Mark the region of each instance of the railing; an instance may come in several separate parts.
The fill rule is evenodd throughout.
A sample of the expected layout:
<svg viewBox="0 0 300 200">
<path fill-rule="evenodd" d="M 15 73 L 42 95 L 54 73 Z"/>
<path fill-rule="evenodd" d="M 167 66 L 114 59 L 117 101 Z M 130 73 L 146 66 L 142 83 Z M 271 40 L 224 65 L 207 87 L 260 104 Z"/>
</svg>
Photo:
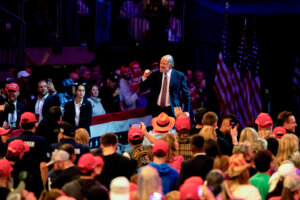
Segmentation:
<svg viewBox="0 0 300 200">
<path fill-rule="evenodd" d="M 167 42 L 182 42 L 184 37 L 183 33 L 184 25 L 184 0 L 117 0 L 63 0 L 49 1 L 43 0 L 46 2 L 44 6 L 40 5 L 26 5 L 29 4 L 37 4 L 36 1 L 25 1 L 24 6 L 24 18 L 27 23 L 26 31 L 27 35 L 27 46 L 47 46 L 51 45 L 57 48 L 59 53 L 59 46 L 90 45 L 88 46 L 98 47 L 108 43 L 117 44 L 131 44 L 139 46 L 148 43 L 159 42 L 157 43 Z"/>
<path fill-rule="evenodd" d="M 0 44 L 0 67 L 23 67 L 25 63 L 25 22 L 22 18 L 11 12 L 2 7 L 0 7 Z"/>
</svg>

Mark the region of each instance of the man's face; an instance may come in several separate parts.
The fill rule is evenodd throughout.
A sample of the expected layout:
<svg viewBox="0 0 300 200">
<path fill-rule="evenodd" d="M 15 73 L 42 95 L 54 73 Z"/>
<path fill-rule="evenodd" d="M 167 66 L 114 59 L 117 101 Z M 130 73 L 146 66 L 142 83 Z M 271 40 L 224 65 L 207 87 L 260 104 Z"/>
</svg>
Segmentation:
<svg viewBox="0 0 300 200">
<path fill-rule="evenodd" d="M 166 73 L 172 68 L 172 64 L 170 63 L 168 58 L 166 57 L 162 57 L 161 61 L 160 62 L 160 72 L 162 73 Z"/>
<path fill-rule="evenodd" d="M 187 70 L 186 81 L 188 81 L 188 82 L 192 81 L 193 77 L 193 75 L 192 70 Z"/>
<path fill-rule="evenodd" d="M 40 81 L 38 84 L 37 91 L 39 95 L 44 96 L 48 93 L 47 84 L 45 81 Z"/>
<path fill-rule="evenodd" d="M 116 88 L 117 84 L 117 83 L 112 81 L 108 79 L 107 80 L 107 87 L 112 88 Z"/>
<path fill-rule="evenodd" d="M 231 127 L 230 123 L 230 119 L 223 119 L 220 129 L 222 130 L 224 134 L 230 133 Z"/>
<path fill-rule="evenodd" d="M 196 71 L 195 78 L 197 82 L 202 82 L 200 81 L 204 80 L 204 73 L 200 71 L 198 71 L 197 73 Z"/>
<path fill-rule="evenodd" d="M 136 65 L 133 65 L 132 69 L 132 73 L 135 74 L 137 74 L 141 72 L 141 68 L 140 68 L 139 64 L 134 64 Z"/>
<path fill-rule="evenodd" d="M 283 126 L 284 128 L 293 132 L 295 132 L 295 128 L 297 127 L 297 124 L 294 116 L 289 116 L 288 121 L 289 122 L 284 122 Z"/>
<path fill-rule="evenodd" d="M 131 69 L 128 67 L 126 68 L 122 71 L 122 77 L 127 80 L 129 80 L 131 78 L 132 72 L 131 74 Z"/>
<path fill-rule="evenodd" d="M 17 99 L 19 95 L 19 91 L 9 90 L 8 91 L 8 99 L 13 102 L 16 100 L 17 100 Z"/>
<path fill-rule="evenodd" d="M 86 70 L 88 71 L 86 71 L 82 74 L 82 78 L 86 80 L 89 80 L 91 75 L 90 71 Z"/>
</svg>

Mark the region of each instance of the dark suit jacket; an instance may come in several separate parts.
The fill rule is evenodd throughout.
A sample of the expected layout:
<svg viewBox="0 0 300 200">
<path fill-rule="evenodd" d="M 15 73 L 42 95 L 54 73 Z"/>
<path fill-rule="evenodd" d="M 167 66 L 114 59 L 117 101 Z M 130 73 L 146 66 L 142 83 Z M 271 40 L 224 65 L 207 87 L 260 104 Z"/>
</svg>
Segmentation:
<svg viewBox="0 0 300 200">
<path fill-rule="evenodd" d="M 206 178 L 206 176 L 211 169 L 213 168 L 213 164 L 214 160 L 211 158 L 205 155 L 199 155 L 195 157 L 194 157 L 183 162 L 181 166 L 181 171 L 178 178 L 176 186 L 178 187 L 183 184 L 184 181 L 188 178 L 192 176 L 200 176 L 204 181 Z"/>
<path fill-rule="evenodd" d="M 55 106 L 60 106 L 60 101 L 56 97 L 49 94 L 47 98 L 46 97 L 45 101 L 43 105 L 42 112 L 42 117 L 45 118 L 47 117 L 48 112 L 50 108 L 50 107 Z M 27 110 L 31 112 L 35 113 L 35 105 L 37 101 L 37 98 L 35 98 L 29 106 Z"/>
<path fill-rule="evenodd" d="M 85 99 L 84 99 L 81 106 L 80 111 L 80 113 L 79 126 L 75 128 L 84 128 L 88 131 L 90 132 L 90 127 L 92 120 L 92 107 L 90 102 Z M 69 122 L 71 124 L 75 126 L 75 106 L 74 101 L 70 101 L 65 104 L 63 121 Z"/>
<path fill-rule="evenodd" d="M 19 126 L 20 118 L 20 117 L 25 111 L 25 105 L 17 101 L 16 108 L 15 108 L 17 111 L 17 119 L 16 123 L 18 127 Z M 8 122 L 8 114 L 10 114 L 4 111 L 3 113 L 3 117 L 0 123 L 3 124 L 3 120 L 4 121 Z"/>
<path fill-rule="evenodd" d="M 174 69 L 172 69 L 170 82 L 169 86 L 170 100 L 171 108 L 174 115 L 174 107 L 181 107 L 180 97 L 181 98 L 182 96 L 182 103 L 184 104 L 184 108 L 186 112 L 190 112 L 190 96 L 189 92 L 185 78 L 185 75 L 181 72 Z M 163 74 L 158 70 L 153 72 L 148 76 L 146 80 L 141 82 L 140 85 L 140 89 L 141 91 L 145 91 L 151 88 L 146 109 L 148 113 L 153 113 L 153 108 L 155 108 L 156 107 L 161 88 Z"/>
</svg>

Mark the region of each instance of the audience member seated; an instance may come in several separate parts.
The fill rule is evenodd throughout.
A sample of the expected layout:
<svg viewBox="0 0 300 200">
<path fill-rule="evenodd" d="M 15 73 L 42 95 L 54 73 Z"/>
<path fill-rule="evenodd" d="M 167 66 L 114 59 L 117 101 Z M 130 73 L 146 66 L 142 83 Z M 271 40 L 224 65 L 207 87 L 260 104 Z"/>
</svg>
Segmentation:
<svg viewBox="0 0 300 200">
<path fill-rule="evenodd" d="M 106 114 L 106 113 L 101 102 L 101 99 L 97 96 L 99 96 L 99 89 L 97 85 L 96 84 L 92 84 L 94 85 L 89 86 L 88 91 L 88 96 L 89 94 L 88 100 L 91 104 L 92 108 L 92 116 L 102 115 Z"/>
<path fill-rule="evenodd" d="M 110 72 L 106 80 L 106 84 L 101 88 L 100 93 L 100 97 L 102 101 L 102 105 L 103 105 L 106 112 L 107 113 L 119 112 L 121 111 L 120 102 L 120 90 L 118 85 L 119 83 L 119 77 L 116 73 L 112 72 Z"/>
</svg>

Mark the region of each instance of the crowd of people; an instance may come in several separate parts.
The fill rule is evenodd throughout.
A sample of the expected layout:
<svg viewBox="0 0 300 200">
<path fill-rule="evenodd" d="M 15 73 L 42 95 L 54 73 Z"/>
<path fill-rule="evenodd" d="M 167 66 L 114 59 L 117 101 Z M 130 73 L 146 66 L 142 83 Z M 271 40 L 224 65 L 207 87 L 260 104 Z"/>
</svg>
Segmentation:
<svg viewBox="0 0 300 200">
<path fill-rule="evenodd" d="M 69 199 L 90 200 L 95 199 L 128 200 L 167 199 L 165 200 L 236 199 L 256 200 L 265 199 L 283 199 L 296 200 L 300 199 L 300 180 L 299 171 L 300 165 L 299 140 L 295 132 L 297 125 L 293 112 L 282 111 L 274 122 L 268 113 L 260 113 L 255 120 L 256 127 L 241 127 L 236 116 L 231 113 L 221 117 L 203 107 L 194 108 L 194 114 L 190 115 L 193 105 L 193 98 L 196 103 L 205 99 L 202 92 L 205 88 L 205 79 L 200 71 L 196 72 L 197 81 L 193 82 L 191 70 L 185 74 L 174 69 L 175 62 L 171 55 L 164 55 L 159 63 L 152 64 L 154 69 L 142 71 L 138 62 L 134 61 L 120 69 L 120 78 L 117 72 L 109 73 L 105 82 L 98 69 L 91 70 L 87 67 L 79 68 L 78 73 L 72 72 L 68 78 L 62 81 L 66 91 L 58 93 L 51 78 L 37 81 L 35 92 L 29 83 L 31 72 L 28 68 L 17 73 L 16 81 L 4 82 L 1 87 L 0 108 L 0 118 L 2 125 L 0 129 L 0 199 L 14 199 L 18 195 L 25 199 L 57 200 Z M 100 148 L 89 149 L 90 126 L 93 116 L 133 109 L 147 106 L 147 110 L 152 116 L 152 127 L 146 127 L 143 121 L 130 127 L 127 134 L 129 149 L 121 153 L 117 152 L 119 139 L 117 133 L 106 133 L 100 137 Z M 191 91 L 200 92 L 194 96 Z"/>
</svg>

